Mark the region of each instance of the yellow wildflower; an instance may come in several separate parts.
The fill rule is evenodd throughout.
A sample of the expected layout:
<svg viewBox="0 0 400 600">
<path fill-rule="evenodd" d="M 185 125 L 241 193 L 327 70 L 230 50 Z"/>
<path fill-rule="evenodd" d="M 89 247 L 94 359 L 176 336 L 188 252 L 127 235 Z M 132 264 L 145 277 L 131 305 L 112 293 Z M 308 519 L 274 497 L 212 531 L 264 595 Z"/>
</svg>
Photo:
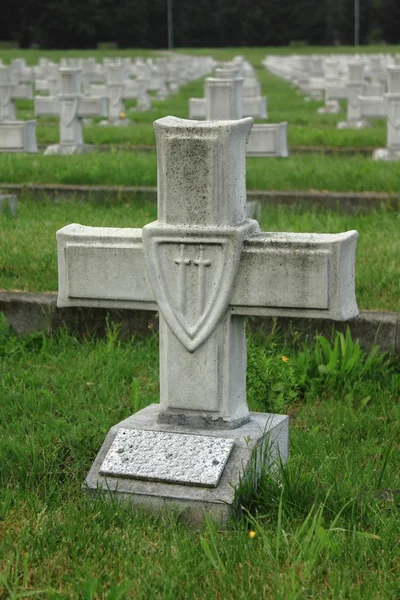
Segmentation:
<svg viewBox="0 0 400 600">
<path fill-rule="evenodd" d="M 290 359 L 286 356 L 282 356 L 281 359 L 283 362 L 287 363 L 289 360 Z"/>
<path fill-rule="evenodd" d="M 249 537 L 252 539 L 254 539 L 256 535 L 256 532 L 254 530 L 250 530 L 249 533 Z"/>
</svg>

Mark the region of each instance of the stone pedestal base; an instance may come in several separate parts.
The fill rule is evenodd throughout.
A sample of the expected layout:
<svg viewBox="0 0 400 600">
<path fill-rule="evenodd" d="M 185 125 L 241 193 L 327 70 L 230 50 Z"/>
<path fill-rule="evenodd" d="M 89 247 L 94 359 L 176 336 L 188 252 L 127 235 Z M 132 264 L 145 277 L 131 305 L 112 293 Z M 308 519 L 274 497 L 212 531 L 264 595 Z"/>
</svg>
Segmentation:
<svg viewBox="0 0 400 600">
<path fill-rule="evenodd" d="M 66 155 L 83 154 L 92 152 L 94 148 L 92 145 L 83 144 L 83 145 L 56 144 L 50 146 L 45 150 L 44 155 Z"/>
<path fill-rule="evenodd" d="M 241 505 L 241 495 L 246 485 L 255 486 L 260 472 L 265 468 L 274 469 L 280 459 L 285 464 L 288 454 L 289 417 L 282 415 L 275 415 L 260 413 L 250 413 L 250 421 L 237 429 L 224 430 L 194 429 L 177 425 L 159 424 L 158 417 L 160 406 L 154 403 L 111 428 L 86 478 L 84 490 L 89 494 L 102 493 L 109 497 L 116 497 L 152 512 L 157 512 L 163 509 L 176 509 L 183 521 L 195 524 L 202 523 L 205 513 L 211 513 L 219 524 L 239 514 Z M 138 442 L 137 450 L 130 442 L 122 446 L 119 438 L 128 439 L 131 434 Z M 152 443 L 152 438 L 163 438 L 158 450 Z M 210 471 L 216 468 L 223 474 L 215 476 Z M 225 467 L 218 463 L 226 459 Z M 150 438 L 144 445 L 142 438 Z M 119 436 L 110 452 L 118 432 Z M 128 471 L 135 473 L 128 478 Z"/>
<path fill-rule="evenodd" d="M 36 120 L 26 121 L 6 120 L 0 122 L 0 152 L 19 152 L 36 153 L 37 151 L 36 138 Z"/>
<path fill-rule="evenodd" d="M 372 159 L 378 161 L 378 160 L 383 161 L 399 161 L 400 159 L 400 150 L 398 151 L 391 150 L 387 148 L 381 148 L 375 150 L 372 155 Z"/>
<path fill-rule="evenodd" d="M 337 128 L 340 129 L 358 129 L 371 128 L 371 125 L 372 126 L 370 122 L 363 119 L 355 121 L 342 121 L 337 124 Z"/>
</svg>

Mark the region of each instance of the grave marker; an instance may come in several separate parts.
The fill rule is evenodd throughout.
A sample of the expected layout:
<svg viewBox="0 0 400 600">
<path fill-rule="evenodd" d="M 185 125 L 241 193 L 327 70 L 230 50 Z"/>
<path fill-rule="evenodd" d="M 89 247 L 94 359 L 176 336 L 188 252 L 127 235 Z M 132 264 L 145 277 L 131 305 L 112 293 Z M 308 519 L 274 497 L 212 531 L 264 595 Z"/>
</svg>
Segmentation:
<svg viewBox="0 0 400 600">
<path fill-rule="evenodd" d="M 130 120 L 125 118 L 121 118 L 121 113 L 125 114 L 126 110 L 124 100 L 131 99 L 137 99 L 137 110 L 150 110 L 150 100 L 147 93 L 147 82 L 139 79 L 134 80 L 128 79 L 124 79 L 123 67 L 118 64 L 108 64 L 107 69 L 106 84 L 93 84 L 89 86 L 88 91 L 89 95 L 93 97 L 104 96 L 108 97 L 108 119 L 100 122 L 101 126 L 128 126 L 134 123 Z"/>
<path fill-rule="evenodd" d="M 20 84 L 14 81 L 12 72 L 9 67 L 0 66 L 0 152 L 26 152 L 33 153 L 37 152 L 36 137 L 36 121 L 32 120 L 26 121 L 16 120 L 14 101 L 17 99 L 27 99 L 32 98 L 32 90 L 30 85 L 26 84 Z"/>
<path fill-rule="evenodd" d="M 257 222 L 246 218 L 245 155 L 253 119 L 218 122 L 199 122 L 167 117 L 155 122 L 158 162 L 158 220 L 140 229 L 115 229 L 70 225 L 57 232 L 59 269 L 59 306 L 87 306 L 153 309 L 160 311 L 160 404 L 154 404 L 129 417 L 111 429 L 86 479 L 87 491 L 101 490 L 106 494 L 119 494 L 133 503 L 153 510 L 172 505 L 180 507 L 191 521 L 201 519 L 204 511 L 211 511 L 218 520 L 224 520 L 239 507 L 235 490 L 243 478 L 254 476 L 252 460 L 256 454 L 268 466 L 280 457 L 285 462 L 288 451 L 288 416 L 249 413 L 246 398 L 246 354 L 245 315 L 285 315 L 345 320 L 358 315 L 354 292 L 354 267 L 357 233 L 319 234 L 261 233 Z"/>
<path fill-rule="evenodd" d="M 387 67 L 388 79 L 388 91 L 384 96 L 384 102 L 387 119 L 387 147 L 375 150 L 373 156 L 373 160 L 400 160 L 400 66 Z"/>
<path fill-rule="evenodd" d="M 214 120 L 233 120 L 240 119 L 244 116 L 267 117 L 266 97 L 243 97 L 243 79 L 240 74 L 238 65 L 227 68 L 216 68 L 217 77 L 210 77 L 205 79 L 205 98 L 201 99 L 189 98 L 189 114 L 191 118 Z M 287 122 L 275 124 L 257 124 L 251 132 L 248 144 L 248 156 L 261 157 L 280 157 L 284 158 L 288 157 L 287 136 Z"/>
<path fill-rule="evenodd" d="M 371 126 L 369 122 L 363 119 L 362 106 L 360 99 L 361 96 L 365 96 L 364 63 L 357 61 L 348 61 L 348 75 L 349 77 L 346 85 L 347 91 L 347 120 L 339 122 L 337 126 L 338 129 L 345 129 L 352 128 L 359 129 L 369 127 Z"/>
<path fill-rule="evenodd" d="M 60 143 L 47 148 L 44 154 L 73 154 L 90 152 L 93 147 L 83 143 L 83 124 L 82 119 L 97 116 L 107 116 L 107 99 L 86 97 L 81 94 L 81 69 L 63 67 L 59 69 L 60 75 L 60 91 L 57 97 L 35 97 L 35 115 L 46 116 L 60 116 Z"/>
<path fill-rule="evenodd" d="M 13 75 L 11 68 L 6 66 L 0 66 L 0 121 L 8 120 L 15 121 L 16 117 L 15 108 L 15 99 L 32 99 L 32 86 L 29 84 L 21 84 L 15 81 Z"/>
</svg>

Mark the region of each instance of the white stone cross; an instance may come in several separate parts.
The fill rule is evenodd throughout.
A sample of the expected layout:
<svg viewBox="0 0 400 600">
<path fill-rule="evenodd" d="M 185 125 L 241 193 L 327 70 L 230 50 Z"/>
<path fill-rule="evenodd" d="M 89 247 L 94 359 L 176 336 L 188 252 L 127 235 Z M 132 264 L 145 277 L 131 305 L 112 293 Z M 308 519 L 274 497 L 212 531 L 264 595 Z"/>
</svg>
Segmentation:
<svg viewBox="0 0 400 600">
<path fill-rule="evenodd" d="M 387 118 L 387 147 L 378 149 L 373 152 L 373 160 L 400 160 L 400 66 L 392 66 L 387 68 L 388 80 L 388 91 L 384 96 L 384 101 L 385 111 Z"/>
<path fill-rule="evenodd" d="M 238 66 L 224 69 L 216 69 L 217 77 L 210 77 L 205 79 L 205 98 L 201 99 L 190 98 L 189 103 L 189 111 L 192 118 L 205 118 L 209 120 L 228 120 L 241 119 L 245 114 L 245 107 L 249 110 L 247 117 L 253 112 L 258 112 L 258 116 L 266 115 L 266 97 L 243 97 L 243 85 L 244 79 L 240 75 Z M 283 158 L 288 156 L 287 137 L 287 122 L 273 124 L 258 124 L 253 127 L 247 145 L 247 156 L 262 157 L 279 157 Z M 262 110 L 250 111 L 253 101 Z"/>
<path fill-rule="evenodd" d="M 14 103 L 16 99 L 32 99 L 32 86 L 29 84 L 21 84 L 13 80 L 13 73 L 9 66 L 0 66 L 0 121 L 10 120 L 14 121 L 16 117 L 15 112 L 15 105 Z"/>
<path fill-rule="evenodd" d="M 35 116 L 60 116 L 60 143 L 47 148 L 44 154 L 71 154 L 89 152 L 92 148 L 83 142 L 83 124 L 82 119 L 86 117 L 101 116 L 107 116 L 107 98 L 88 98 L 81 94 L 81 69 L 73 68 L 60 68 L 60 90 L 57 97 L 35 97 Z"/>
<path fill-rule="evenodd" d="M 26 121 L 15 119 L 15 107 L 14 103 L 15 99 L 28 99 L 32 98 L 32 87 L 28 84 L 19 84 L 15 79 L 15 75 L 10 67 L 0 66 L 0 152 L 26 152 L 33 153 L 37 152 L 36 137 L 36 121 L 32 120 Z"/>
<path fill-rule="evenodd" d="M 147 91 L 148 82 L 141 79 L 126 79 L 124 73 L 123 65 L 117 64 L 108 64 L 106 70 L 106 84 L 92 84 L 88 86 L 88 94 L 93 97 L 104 96 L 108 97 L 108 119 L 99 123 L 102 125 L 125 126 L 132 124 L 132 121 L 128 119 L 121 119 L 121 114 L 126 112 L 124 100 L 133 99 L 137 100 L 137 104 L 138 110 L 150 110 L 150 100 Z"/>
<path fill-rule="evenodd" d="M 245 315 L 282 315 L 346 320 L 358 314 L 354 291 L 354 270 L 357 233 L 353 231 L 340 234 L 261 233 L 257 222 L 245 216 L 246 193 L 245 170 L 246 143 L 252 126 L 252 118 L 231 121 L 199 122 L 167 117 L 154 122 L 158 156 L 158 220 L 140 229 L 91 228 L 73 224 L 58 231 L 59 307 L 88 306 L 160 310 L 160 404 L 134 415 L 129 425 L 146 429 L 235 438 L 242 452 L 248 452 L 244 439 L 259 440 L 273 416 L 249 412 L 246 399 L 246 354 Z M 100 471 L 106 452 L 125 452 L 112 446 L 116 431 L 114 427 L 93 468 L 87 484 L 94 489 L 109 471 L 111 457 L 107 455 L 107 470 Z M 228 460 L 220 485 L 236 484 L 243 465 L 232 469 Z M 149 495 L 149 490 L 118 480 L 118 491 L 133 485 L 132 497 Z M 228 504 L 234 502 L 225 487 L 222 496 Z M 140 479 L 141 465 L 130 474 L 135 480 Z M 173 491 L 160 488 L 159 494 L 174 497 Z M 193 499 L 185 487 L 182 494 Z M 168 482 L 161 485 L 177 485 L 178 481 Z M 240 462 L 249 463 L 241 454 Z M 155 474 L 155 481 L 165 478 Z"/>
<path fill-rule="evenodd" d="M 364 76 L 364 64 L 358 60 L 348 62 L 348 80 L 346 85 L 347 93 L 347 120 L 338 123 L 337 128 L 341 129 L 354 128 L 359 129 L 367 127 L 371 127 L 369 123 L 363 119 L 362 108 L 360 97 L 368 95 L 366 88 L 366 82 Z"/>
<path fill-rule="evenodd" d="M 244 384 L 245 360 L 244 315 L 284 315 L 345 320 L 358 315 L 354 294 L 354 256 L 357 234 L 276 234 L 260 233 L 257 222 L 245 218 L 245 150 L 252 123 L 251 118 L 228 122 L 193 122 L 168 117 L 155 122 L 158 154 L 158 221 L 139 229 L 117 229 L 68 226 L 58 232 L 59 256 L 59 305 L 160 309 L 161 381 L 161 406 L 163 417 L 170 418 L 184 411 L 186 420 L 201 418 L 231 427 L 248 418 Z M 204 310 L 199 315 L 198 304 L 200 294 L 206 294 Z M 199 267 L 206 259 L 208 266 L 207 273 Z"/>
<path fill-rule="evenodd" d="M 234 119 L 245 117 L 267 119 L 267 98 L 260 95 L 260 85 L 255 76 L 249 77 L 242 77 L 238 64 L 223 68 L 217 68 L 215 72 L 216 78 L 206 78 L 204 88 L 205 98 L 189 98 L 189 118 L 203 120 Z"/>
<path fill-rule="evenodd" d="M 317 112 L 320 114 L 335 114 L 339 112 L 340 108 L 338 100 L 347 99 L 347 88 L 344 82 L 341 81 L 339 74 L 337 61 L 328 58 L 324 63 L 324 69 L 325 91 L 324 96 L 325 102 L 324 106 L 319 108 Z"/>
</svg>

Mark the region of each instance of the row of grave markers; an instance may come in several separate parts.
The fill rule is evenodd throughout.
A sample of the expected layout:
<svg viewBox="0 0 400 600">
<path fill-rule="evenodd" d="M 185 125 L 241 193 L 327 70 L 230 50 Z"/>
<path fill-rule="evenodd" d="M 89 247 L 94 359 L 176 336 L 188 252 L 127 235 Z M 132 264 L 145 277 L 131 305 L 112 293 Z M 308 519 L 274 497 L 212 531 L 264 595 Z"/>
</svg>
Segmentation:
<svg viewBox="0 0 400 600">
<path fill-rule="evenodd" d="M 36 96 L 34 100 L 35 116 L 58 116 L 60 120 L 60 142 L 47 148 L 44 154 L 71 154 L 87 152 L 93 148 L 83 143 L 83 119 L 94 117 L 108 117 L 99 125 L 128 125 L 131 121 L 120 118 L 121 113 L 125 113 L 124 99 L 137 99 L 138 109 L 149 109 L 149 100 L 145 86 L 141 85 L 142 80 L 124 79 L 124 68 L 122 64 L 109 64 L 105 68 L 106 83 L 93 83 L 86 72 L 85 94 L 82 94 L 82 70 L 74 67 L 63 67 L 57 70 L 57 85 L 55 85 L 55 74 L 53 69 L 48 88 L 52 93 L 48 96 Z M 231 63 L 227 63 L 216 70 L 216 78 L 205 78 L 206 99 L 190 99 L 189 113 L 191 117 L 212 120 L 230 120 L 250 116 L 257 118 L 267 118 L 267 98 L 260 96 L 260 86 L 252 68 L 241 56 Z M 12 90 L 8 95 L 8 110 L 4 109 L 4 115 L 10 115 L 0 125 L 0 130 L 7 131 L 7 140 L 6 149 L 20 149 L 22 145 L 26 151 L 37 152 L 35 134 L 35 121 L 26 122 L 11 120 L 11 116 L 15 116 L 14 99 L 23 96 L 19 90 L 19 95 L 12 93 L 13 87 L 10 81 L 10 70 L 5 67 L 0 67 L 4 85 L 4 97 L 7 89 Z M 263 157 L 274 156 L 287 157 L 287 123 L 254 125 L 247 147 L 247 155 Z M 208 57 L 196 73 L 197 76 L 211 65 Z M 31 97 L 29 87 L 25 84 L 23 98 Z M 99 78 L 98 71 L 92 70 L 92 81 Z"/>
<path fill-rule="evenodd" d="M 204 98 L 189 98 L 189 117 L 193 119 L 222 120 L 240 119 L 244 117 L 250 117 L 258 119 L 267 119 L 267 98 L 261 95 L 261 88 L 253 67 L 240 56 L 231 61 L 216 68 L 214 77 L 206 77 L 204 85 Z M 288 156 L 287 133 L 287 122 L 282 122 L 277 124 L 263 123 L 254 125 L 250 134 L 247 146 L 247 156 L 266 157 L 279 157 L 283 158 Z"/>
<path fill-rule="evenodd" d="M 351 55 L 345 56 L 341 55 L 324 57 L 320 56 L 308 57 L 267 57 L 263 64 L 272 72 L 293 82 L 302 92 L 310 94 L 312 98 L 320 99 L 324 96 L 325 101 L 324 106 L 318 109 L 319 113 L 336 113 L 340 111 L 339 100 L 347 100 L 347 119 L 336 124 L 339 129 L 370 127 L 369 119 L 387 119 L 387 147 L 373 151 L 373 160 L 400 160 L 400 55 L 392 56 L 388 54 L 374 56 L 364 55 L 355 57 Z"/>
<path fill-rule="evenodd" d="M 149 90 L 157 90 L 158 99 L 165 99 L 169 93 L 178 91 L 181 84 L 193 78 L 198 78 L 209 72 L 214 62 L 210 57 L 191 58 L 179 57 L 178 65 L 190 62 L 190 67 L 181 70 L 179 79 L 160 73 L 159 69 L 154 80 L 144 79 L 149 70 L 149 64 L 144 62 L 133 63 L 118 61 L 107 61 L 101 67 L 94 62 L 83 61 L 81 67 L 77 66 L 79 61 L 69 61 L 60 68 L 53 64 L 42 63 L 35 74 L 33 67 L 23 67 L 19 61 L 9 67 L 0 66 L 0 152 L 37 152 L 36 137 L 36 120 L 19 121 L 15 119 L 15 99 L 32 99 L 32 84 L 25 82 L 34 79 L 40 90 L 50 92 L 49 96 L 35 96 L 34 103 L 36 116 L 56 116 L 60 118 L 60 143 L 48 148 L 46 154 L 69 154 L 89 151 L 90 147 L 84 144 L 82 135 L 83 127 L 82 119 L 96 116 L 107 118 L 99 124 L 106 125 L 128 125 L 130 121 L 119 117 L 125 112 L 124 99 L 136 99 L 136 110 L 150 110 Z M 170 61 L 161 58 L 156 65 L 168 67 Z M 136 79 L 129 78 L 131 74 L 136 74 Z M 46 72 L 48 79 L 43 78 Z"/>
</svg>

